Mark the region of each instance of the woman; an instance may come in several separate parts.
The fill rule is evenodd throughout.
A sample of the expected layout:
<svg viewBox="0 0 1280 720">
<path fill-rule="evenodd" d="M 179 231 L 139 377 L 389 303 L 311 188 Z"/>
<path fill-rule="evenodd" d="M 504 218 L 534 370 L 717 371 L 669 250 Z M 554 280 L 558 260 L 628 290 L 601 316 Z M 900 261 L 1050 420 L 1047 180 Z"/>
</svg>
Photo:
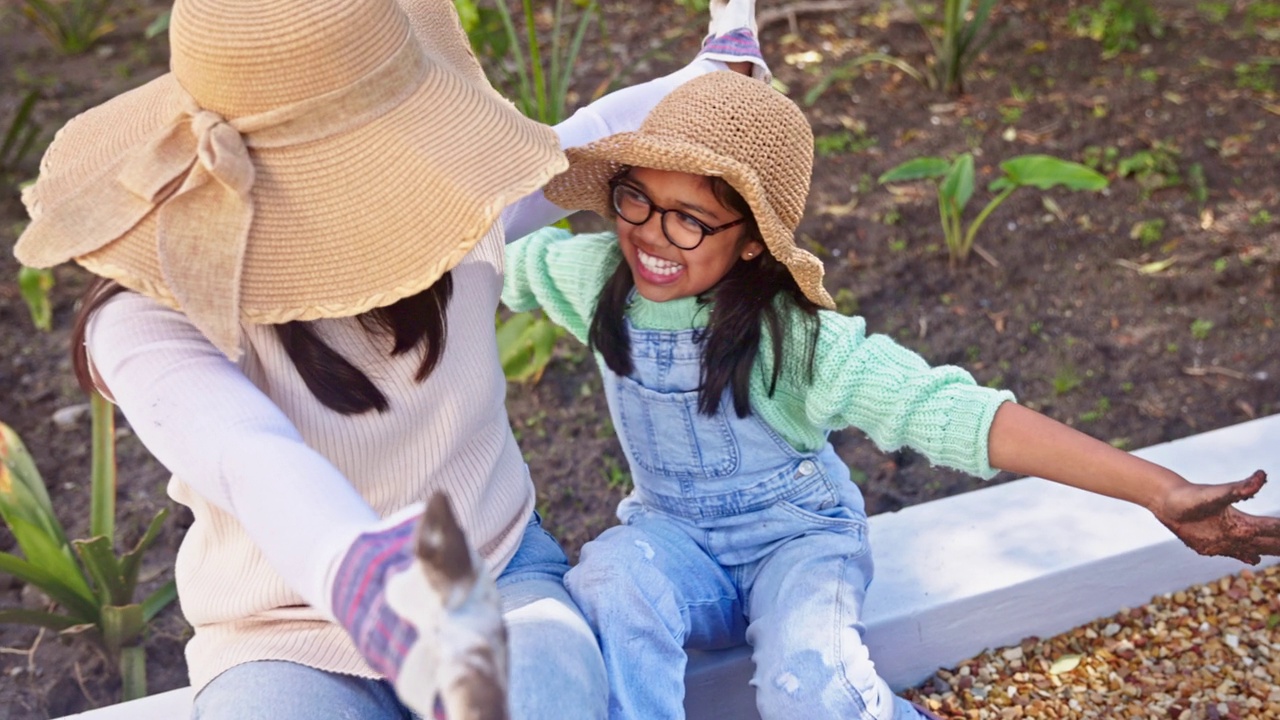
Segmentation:
<svg viewBox="0 0 1280 720">
<path fill-rule="evenodd" d="M 43 268 L 72 259 L 102 278 L 82 304 L 76 349 L 81 378 L 114 398 L 145 445 L 175 474 L 169 493 L 195 514 L 176 561 L 180 603 L 195 632 L 186 653 L 200 718 L 398 717 L 440 711 L 435 681 L 426 669 L 457 625 L 447 617 L 460 599 L 439 596 L 412 564 L 412 531 L 427 497 L 443 492 L 496 584 L 510 652 L 510 709 L 516 717 L 601 717 L 607 700 L 604 670 L 594 638 L 562 587 L 565 557 L 533 513 L 533 488 L 507 422 L 493 324 L 501 282 L 503 231 L 525 232 L 562 214 L 532 192 L 565 166 L 561 148 L 634 126 L 662 95 L 688 78 L 722 65 L 703 56 L 674 75 L 603 98 L 553 132 L 522 117 L 485 82 L 449 0 L 177 0 L 170 19 L 171 73 L 92 109 L 67 124 L 44 157 L 40 179 L 24 197 L 33 220 L 14 250 L 24 264 Z M 733 60 L 738 44 L 712 45 Z"/>
</svg>

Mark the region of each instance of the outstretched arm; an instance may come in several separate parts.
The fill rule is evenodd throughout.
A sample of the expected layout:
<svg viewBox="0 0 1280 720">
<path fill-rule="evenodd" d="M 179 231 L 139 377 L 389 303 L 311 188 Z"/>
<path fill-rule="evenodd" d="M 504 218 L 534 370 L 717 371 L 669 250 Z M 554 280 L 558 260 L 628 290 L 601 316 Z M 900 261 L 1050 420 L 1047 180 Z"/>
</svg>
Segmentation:
<svg viewBox="0 0 1280 720">
<path fill-rule="evenodd" d="M 1194 484 L 1171 470 L 1115 448 L 1023 406 L 1005 402 L 996 413 L 989 435 L 988 451 L 991 465 L 1011 472 L 1037 476 L 1146 507 L 1183 542 L 1201 554 L 1230 556 L 1255 565 L 1263 555 L 1280 555 L 1280 518 L 1257 517 L 1239 511 L 1231 505 L 1254 496 L 1265 483 L 1266 475 L 1260 470 L 1245 480 L 1216 485 Z"/>
</svg>

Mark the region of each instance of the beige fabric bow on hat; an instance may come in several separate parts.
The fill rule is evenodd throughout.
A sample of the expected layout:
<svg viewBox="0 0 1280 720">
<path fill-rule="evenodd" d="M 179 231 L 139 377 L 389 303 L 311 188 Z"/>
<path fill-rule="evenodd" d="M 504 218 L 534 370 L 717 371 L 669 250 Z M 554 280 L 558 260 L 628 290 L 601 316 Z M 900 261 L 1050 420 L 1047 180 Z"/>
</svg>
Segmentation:
<svg viewBox="0 0 1280 720">
<path fill-rule="evenodd" d="M 484 82 L 448 0 L 411 0 L 412 20 L 390 0 L 316 0 L 303 4 L 279 0 L 179 0 L 172 11 L 173 72 L 88 112 L 66 126 L 47 153 L 38 183 L 25 195 L 33 220 L 14 250 L 24 264 L 43 268 L 74 258 L 89 269 L 178 308 L 225 354 L 238 358 L 241 322 L 268 323 L 356 314 L 420 291 L 457 263 L 489 228 L 504 205 L 534 190 L 565 165 L 553 131 L 524 118 Z"/>
</svg>

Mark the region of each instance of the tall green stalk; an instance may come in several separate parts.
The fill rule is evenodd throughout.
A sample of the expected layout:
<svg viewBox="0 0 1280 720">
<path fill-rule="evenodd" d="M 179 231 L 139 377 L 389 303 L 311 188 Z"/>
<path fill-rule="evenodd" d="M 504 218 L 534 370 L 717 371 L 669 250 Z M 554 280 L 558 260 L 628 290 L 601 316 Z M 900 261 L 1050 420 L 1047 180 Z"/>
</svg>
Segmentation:
<svg viewBox="0 0 1280 720">
<path fill-rule="evenodd" d="M 90 536 L 115 538 L 116 466 L 113 406 L 100 394 L 95 392 L 91 396 L 91 415 L 92 425 L 91 449 L 92 455 L 91 484 Z"/>
</svg>

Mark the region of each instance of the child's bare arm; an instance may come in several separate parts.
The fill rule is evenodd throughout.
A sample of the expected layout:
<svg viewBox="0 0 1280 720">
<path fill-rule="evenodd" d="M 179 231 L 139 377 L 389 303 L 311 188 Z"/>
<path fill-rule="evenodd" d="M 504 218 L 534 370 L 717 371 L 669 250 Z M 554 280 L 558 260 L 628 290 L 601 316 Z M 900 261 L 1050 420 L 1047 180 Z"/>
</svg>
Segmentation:
<svg viewBox="0 0 1280 720">
<path fill-rule="evenodd" d="M 1230 506 L 1255 495 L 1265 482 L 1265 473 L 1258 471 L 1248 479 L 1220 485 L 1194 484 L 1168 469 L 1122 451 L 1027 408 L 1007 402 L 998 409 L 989 433 L 988 450 L 991 465 L 1012 472 L 1041 477 L 1085 490 L 1136 503 L 1150 510 L 1159 520 L 1190 547 L 1201 554 L 1230 556 L 1251 563 L 1257 563 L 1262 555 L 1280 555 L 1280 518 L 1266 518 L 1245 514 Z"/>
</svg>

